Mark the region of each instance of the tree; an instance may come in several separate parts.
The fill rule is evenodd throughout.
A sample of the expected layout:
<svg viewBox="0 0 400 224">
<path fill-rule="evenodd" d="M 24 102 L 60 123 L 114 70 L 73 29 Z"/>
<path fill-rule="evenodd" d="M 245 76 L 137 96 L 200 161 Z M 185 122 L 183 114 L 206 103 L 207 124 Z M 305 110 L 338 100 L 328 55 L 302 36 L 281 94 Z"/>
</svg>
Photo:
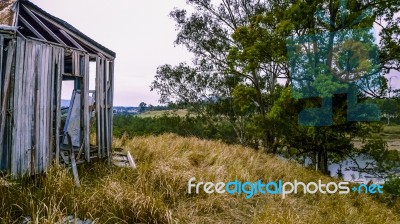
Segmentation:
<svg viewBox="0 0 400 224">
<path fill-rule="evenodd" d="M 168 65 L 160 66 L 157 71 L 156 79 L 152 84 L 151 88 L 158 91 L 161 96 L 161 102 L 166 103 L 174 100 L 186 103 L 192 106 L 196 112 L 207 120 L 220 119 L 228 120 L 236 131 L 240 142 L 245 142 L 246 123 L 251 122 L 253 126 L 259 126 L 255 129 L 259 135 L 266 150 L 272 152 L 276 151 L 275 138 L 272 132 L 264 128 L 267 124 L 266 113 L 272 106 L 272 102 L 268 102 L 268 94 L 272 93 L 276 86 L 278 76 L 283 70 L 287 75 L 287 71 L 281 68 L 281 64 L 275 63 L 271 60 L 280 60 L 274 55 L 265 58 L 259 63 L 257 58 L 262 58 L 261 56 L 250 58 L 254 52 L 265 56 L 269 53 L 268 47 L 275 46 L 274 41 L 275 37 L 262 29 L 248 30 L 246 25 L 260 23 L 255 18 L 265 12 L 271 12 L 283 7 L 269 1 L 220 1 L 220 5 L 214 5 L 208 0 L 188 0 L 189 4 L 195 7 L 196 11 L 188 17 L 186 10 L 174 10 L 170 15 L 175 19 L 179 33 L 175 43 L 183 45 L 196 56 L 192 65 L 182 64 L 175 67 Z M 251 118 L 244 114 L 243 108 L 234 105 L 237 101 L 234 97 L 240 97 L 249 92 L 245 92 L 245 87 L 255 90 L 254 94 L 244 97 L 252 103 L 254 110 Z M 254 41 L 260 33 L 269 38 L 269 42 L 262 49 L 245 40 L 251 37 Z M 281 39 L 280 52 L 284 52 L 285 47 L 282 37 Z M 271 27 L 274 26 L 272 21 L 263 21 Z M 219 111 L 212 109 L 212 107 L 219 107 Z M 250 61 L 254 61 L 251 65 L 245 66 Z"/>
<path fill-rule="evenodd" d="M 400 110 L 400 106 L 398 102 L 397 102 L 395 98 L 390 98 L 386 99 L 383 99 L 379 101 L 380 107 L 383 114 L 386 117 L 387 121 L 387 125 L 390 125 L 390 119 L 393 117 L 397 117 L 399 114 Z"/>
<path fill-rule="evenodd" d="M 241 0 L 223 0 L 219 1 L 201 0 L 187 0 L 188 4 L 194 7 L 194 13 L 188 15 L 186 10 L 175 9 L 170 15 L 177 23 L 178 36 L 175 43 L 184 46 L 194 54 L 193 64 L 182 63 L 176 66 L 166 65 L 160 66 L 151 88 L 160 94 L 162 103 L 176 102 L 187 105 L 211 125 L 221 121 L 228 121 L 234 129 L 240 143 L 251 145 L 258 149 L 259 142 L 267 152 L 275 153 L 280 148 L 285 147 L 294 148 L 301 153 L 314 153 L 316 166 L 323 172 L 327 172 L 328 156 L 343 155 L 354 149 L 350 140 L 356 137 L 368 136 L 373 124 L 346 121 L 346 101 L 351 100 L 356 102 L 365 101 L 368 95 L 374 97 L 381 97 L 384 91 L 377 84 L 380 80 L 376 75 L 358 82 L 351 86 L 343 82 L 336 82 L 337 79 L 350 80 L 378 67 L 393 69 L 399 58 L 393 41 L 389 37 L 399 34 L 395 21 L 387 16 L 399 10 L 397 1 L 315 0 L 294 1 L 284 0 L 261 1 Z M 320 93 L 307 100 L 296 100 L 286 94 L 294 93 L 297 87 L 293 75 L 295 70 L 290 70 L 290 56 L 287 52 L 287 39 L 310 36 L 310 52 L 316 52 L 300 59 L 308 63 L 309 67 L 301 67 L 298 71 L 306 70 L 309 75 L 305 80 L 312 83 L 312 89 Z M 331 127 L 309 127 L 299 125 L 297 115 L 303 109 L 310 107 L 317 107 L 322 104 L 333 104 L 337 106 Z M 381 17 L 391 21 L 384 29 L 385 37 L 381 44 L 379 57 L 364 57 L 377 50 L 370 44 L 373 37 L 370 32 L 351 32 L 365 28 L 371 28 Z M 332 98 L 333 94 L 346 93 L 353 86 L 357 86 L 348 99 L 343 96 Z M 356 112 L 360 107 L 349 108 Z M 318 112 L 311 115 L 318 118 Z"/>
<path fill-rule="evenodd" d="M 139 105 L 139 112 L 142 113 L 146 111 L 147 109 L 147 104 L 145 102 L 141 102 Z"/>
</svg>

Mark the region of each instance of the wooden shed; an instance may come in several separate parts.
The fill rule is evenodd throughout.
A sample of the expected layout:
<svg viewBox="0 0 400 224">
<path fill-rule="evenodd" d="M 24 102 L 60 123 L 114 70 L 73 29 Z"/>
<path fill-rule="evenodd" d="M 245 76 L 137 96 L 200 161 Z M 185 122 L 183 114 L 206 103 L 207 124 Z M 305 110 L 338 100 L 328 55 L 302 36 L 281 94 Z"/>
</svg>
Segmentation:
<svg viewBox="0 0 400 224">
<path fill-rule="evenodd" d="M 46 171 L 51 164 L 69 163 L 71 157 L 79 163 L 88 162 L 95 158 L 110 158 L 112 149 L 112 119 L 114 71 L 114 65 L 115 53 L 91 39 L 63 20 L 51 15 L 27 0 L 0 0 L 0 171 L 14 176 L 39 174 Z M 74 83 L 69 106 L 66 111 L 66 120 L 62 122 L 61 93 L 65 81 Z M 92 75 L 95 82 L 94 89 L 89 89 L 89 81 Z M 91 131 L 97 133 L 91 135 Z"/>
</svg>

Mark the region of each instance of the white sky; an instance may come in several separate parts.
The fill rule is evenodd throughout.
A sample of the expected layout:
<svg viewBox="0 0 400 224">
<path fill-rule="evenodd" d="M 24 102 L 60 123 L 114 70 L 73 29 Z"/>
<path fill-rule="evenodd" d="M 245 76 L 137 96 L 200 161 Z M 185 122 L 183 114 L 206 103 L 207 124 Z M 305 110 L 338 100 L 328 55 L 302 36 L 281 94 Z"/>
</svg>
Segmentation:
<svg viewBox="0 0 400 224">
<path fill-rule="evenodd" d="M 140 102 L 157 105 L 159 97 L 156 92 L 151 92 L 149 87 L 155 76 L 157 67 L 164 64 L 176 65 L 180 62 L 191 61 L 192 57 L 182 46 L 174 47 L 173 43 L 176 37 L 175 22 L 168 16 L 173 7 L 182 8 L 188 7 L 184 0 L 90 0 L 30 0 L 35 4 L 51 14 L 66 21 L 99 43 L 114 51 L 117 55 L 115 67 L 115 87 L 114 106 L 138 106 Z M 398 88 L 400 87 L 400 73 L 393 73 L 392 83 Z M 70 92 L 63 92 L 62 99 L 70 99 Z"/>
<path fill-rule="evenodd" d="M 154 79 L 157 67 L 164 64 L 170 64 L 175 65 L 183 61 L 191 61 L 192 56 L 181 46 L 174 47 L 173 43 L 176 37 L 175 23 L 168 15 L 175 7 L 182 8 L 186 6 L 185 0 L 112 0 L 45 0 L 30 0 L 35 4 L 51 14 L 66 21 L 99 43 L 114 51 L 117 55 L 115 67 L 115 87 L 114 106 L 138 106 L 143 101 L 149 104 L 158 105 L 159 97 L 156 92 L 151 92 L 149 87 Z M 69 99 L 70 95 L 63 94 L 62 99 Z"/>
</svg>

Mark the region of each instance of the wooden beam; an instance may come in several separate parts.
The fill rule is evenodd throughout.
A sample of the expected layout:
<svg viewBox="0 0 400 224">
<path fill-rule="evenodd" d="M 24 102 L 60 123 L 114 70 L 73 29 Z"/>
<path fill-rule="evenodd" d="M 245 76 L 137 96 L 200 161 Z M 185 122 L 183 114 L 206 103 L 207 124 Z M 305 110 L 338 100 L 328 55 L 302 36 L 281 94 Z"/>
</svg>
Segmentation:
<svg viewBox="0 0 400 224">
<path fill-rule="evenodd" d="M 134 160 L 129 151 L 127 152 L 127 156 L 129 163 L 129 165 L 134 169 L 136 169 L 136 164 Z"/>
<path fill-rule="evenodd" d="M 62 48 L 55 48 L 55 55 L 53 60 L 56 62 L 57 68 L 57 73 L 55 74 L 57 77 L 57 89 L 56 116 L 56 130 L 55 134 L 56 154 L 56 164 L 59 165 L 60 155 L 60 140 L 61 132 L 60 134 L 61 124 L 61 102 L 62 82 L 62 75 L 64 71 L 64 49 Z"/>
<path fill-rule="evenodd" d="M 67 77 L 80 78 L 84 78 L 84 76 L 83 76 L 76 74 L 78 75 L 67 73 L 63 73 L 62 75 Z"/>
<path fill-rule="evenodd" d="M 18 3 L 19 4 L 15 4 L 15 8 L 13 8 L 14 12 L 17 12 L 15 13 L 14 13 L 13 22 L 13 26 L 17 27 L 18 25 L 19 18 L 20 12 L 20 4 Z"/>
<path fill-rule="evenodd" d="M 45 91 L 47 92 L 46 98 L 46 102 L 45 111 L 46 121 L 45 126 L 47 130 L 46 129 L 45 135 L 47 147 L 45 145 L 44 154 L 44 164 L 43 171 L 46 171 L 50 166 L 52 162 L 51 160 L 51 156 L 53 151 L 53 145 L 54 145 L 52 140 L 53 134 L 53 128 L 52 124 L 53 120 L 53 102 L 52 95 L 54 86 L 53 81 L 54 74 L 53 69 L 53 64 L 51 59 L 52 57 L 52 46 L 46 45 L 42 46 L 45 50 L 46 54 L 46 59 L 43 65 L 47 67 L 47 83 Z"/>
<path fill-rule="evenodd" d="M 7 31 L 14 32 L 18 30 L 18 27 L 5 25 L 0 25 L 0 29 L 4 31 Z"/>
<path fill-rule="evenodd" d="M 59 29 L 60 33 L 64 36 L 70 41 L 78 48 L 81 50 L 86 52 L 86 51 L 79 43 L 75 41 L 76 40 L 72 38 L 68 33 L 61 29 Z"/>
<path fill-rule="evenodd" d="M 84 55 L 84 64 L 83 62 L 84 70 L 83 91 L 83 96 L 84 102 L 83 100 L 84 112 L 83 118 L 84 124 L 84 140 L 85 149 L 86 161 L 90 162 L 90 122 L 89 101 L 89 74 L 90 76 L 89 68 L 90 64 L 89 59 L 89 55 Z"/>
<path fill-rule="evenodd" d="M 113 152 L 112 144 L 113 142 L 113 120 L 114 114 L 113 114 L 114 96 L 114 61 L 110 61 L 110 81 L 109 79 L 110 85 L 109 94 L 110 100 L 109 104 L 110 108 L 108 108 L 110 111 L 110 115 L 109 113 L 110 119 L 110 135 L 111 155 Z"/>
<path fill-rule="evenodd" d="M 70 36 L 84 43 L 90 47 L 91 48 L 98 52 L 100 52 L 110 59 L 114 59 L 114 57 L 113 56 L 108 54 L 99 48 L 92 44 L 86 41 L 82 38 L 77 35 L 61 24 L 59 24 L 43 15 L 43 14 L 35 10 L 31 10 L 33 11 L 38 15 L 50 23 L 51 23 L 56 26 L 68 33 Z"/>
<path fill-rule="evenodd" d="M 25 50 L 25 46 L 26 42 L 22 37 L 17 37 L 17 44 L 15 68 L 13 92 L 14 92 L 12 105 L 14 110 L 13 116 L 14 120 L 20 121 L 21 119 L 19 105 L 22 89 L 21 85 L 21 81 L 23 76 L 25 56 L 26 51 Z M 12 137 L 10 140 L 12 145 L 11 148 L 11 156 L 10 163 L 11 173 L 12 177 L 17 177 L 20 173 L 20 169 L 19 164 L 21 153 L 21 147 L 19 139 L 19 131 L 20 127 L 18 122 L 13 122 L 12 127 Z"/>
<path fill-rule="evenodd" d="M 105 71 L 105 61 L 107 61 L 103 58 L 101 58 L 102 64 L 101 68 L 100 81 L 100 107 L 101 133 L 101 138 L 102 154 L 103 158 L 106 157 L 106 147 L 107 147 L 106 142 L 105 135 L 106 137 L 105 118 L 105 94 L 104 90 L 105 82 L 104 80 L 105 76 L 104 77 Z"/>
<path fill-rule="evenodd" d="M 77 166 L 75 158 L 75 155 L 72 144 L 71 137 L 69 134 L 70 133 L 66 133 L 68 141 L 68 143 L 70 147 L 70 158 L 72 169 L 74 180 L 75 185 L 76 187 L 80 187 L 80 182 L 78 173 Z"/>
<path fill-rule="evenodd" d="M 45 37 L 44 37 L 29 23 L 24 17 L 20 16 L 20 18 L 21 22 L 25 24 L 26 27 L 27 25 L 27 28 L 33 32 L 37 37 L 43 40 L 47 41 Z"/>
<path fill-rule="evenodd" d="M 106 59 L 105 61 L 104 70 L 104 78 L 103 83 L 104 81 L 104 97 L 103 95 L 105 102 L 104 114 L 105 130 L 105 143 L 107 156 L 109 163 L 110 166 L 111 164 L 110 160 L 111 152 L 111 143 L 110 145 L 111 140 L 110 137 L 111 137 L 110 133 L 109 118 L 109 111 L 107 107 L 109 98 L 108 95 L 108 91 L 107 87 L 109 76 L 109 63 Z"/>
<path fill-rule="evenodd" d="M 26 53 L 24 71 L 24 75 L 31 75 L 32 79 L 29 81 L 34 84 L 31 89 L 33 92 L 33 106 L 34 110 L 33 114 L 34 118 L 33 125 L 33 136 L 31 147 L 31 156 L 30 163 L 32 167 L 31 170 L 32 174 L 36 174 L 36 172 L 40 170 L 41 159 L 40 154 L 42 147 L 41 131 L 43 131 L 41 115 L 43 102 L 42 97 L 42 93 L 41 88 L 42 84 L 41 73 L 40 76 L 42 66 L 39 64 L 32 64 L 39 62 L 34 59 L 37 52 L 35 51 L 36 46 L 35 46 L 33 41 L 28 40 L 26 43 Z M 22 97 L 26 97 L 23 94 Z M 24 153 L 24 151 L 21 152 Z"/>
<path fill-rule="evenodd" d="M 56 96 L 55 92 L 57 88 L 56 87 L 57 74 L 56 73 L 56 64 L 54 60 L 54 54 L 55 54 L 54 50 L 54 46 L 51 46 L 50 51 L 51 49 L 51 53 L 48 62 L 50 67 L 51 75 L 50 74 L 51 83 L 49 87 L 50 99 L 50 146 L 48 152 L 48 165 L 54 164 L 53 163 L 53 154 L 55 151 L 55 133 L 54 128 L 55 130 L 55 125 L 56 109 L 56 99 L 55 101 Z"/>
<path fill-rule="evenodd" d="M 49 34 L 55 39 L 58 43 L 63 45 L 66 46 L 66 44 L 56 35 L 35 15 L 30 9 L 23 5 L 23 7 L 28 14 Z"/>
<path fill-rule="evenodd" d="M 101 59 L 102 58 L 98 57 L 96 59 L 96 88 L 95 86 L 96 94 L 95 92 L 96 99 L 95 104 L 96 102 L 96 119 L 97 123 L 96 134 L 98 150 L 98 158 L 102 158 L 102 154 L 101 152 L 102 148 L 101 141 L 101 119 L 100 115 L 101 109 L 100 105 L 101 100 L 100 95 L 100 76 L 101 72 L 100 70 L 102 65 L 101 63 Z"/>
<path fill-rule="evenodd" d="M 67 50 L 76 51 L 83 53 L 87 53 L 87 51 L 83 51 L 80 49 L 76 48 L 66 45 L 59 44 L 57 43 L 44 40 L 38 38 L 30 37 L 26 38 L 18 31 L 17 31 L 21 36 L 22 37 L 26 39 L 30 39 L 33 40 L 47 44 L 55 46 L 61 47 Z"/>
</svg>

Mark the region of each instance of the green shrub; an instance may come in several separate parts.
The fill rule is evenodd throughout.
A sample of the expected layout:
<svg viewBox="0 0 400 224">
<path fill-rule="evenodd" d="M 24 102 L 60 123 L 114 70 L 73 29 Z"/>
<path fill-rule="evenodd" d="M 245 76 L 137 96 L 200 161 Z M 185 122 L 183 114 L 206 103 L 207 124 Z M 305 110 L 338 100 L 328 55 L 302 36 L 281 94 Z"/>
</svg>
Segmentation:
<svg viewBox="0 0 400 224">
<path fill-rule="evenodd" d="M 391 177 L 386 181 L 384 185 L 384 189 L 385 193 L 387 193 L 395 195 L 400 196 L 400 177 Z"/>
</svg>

